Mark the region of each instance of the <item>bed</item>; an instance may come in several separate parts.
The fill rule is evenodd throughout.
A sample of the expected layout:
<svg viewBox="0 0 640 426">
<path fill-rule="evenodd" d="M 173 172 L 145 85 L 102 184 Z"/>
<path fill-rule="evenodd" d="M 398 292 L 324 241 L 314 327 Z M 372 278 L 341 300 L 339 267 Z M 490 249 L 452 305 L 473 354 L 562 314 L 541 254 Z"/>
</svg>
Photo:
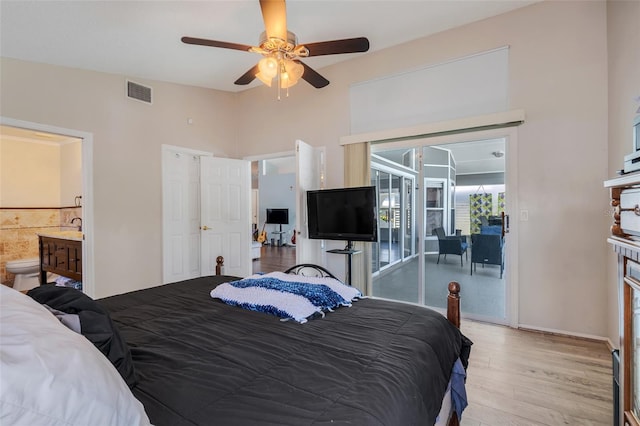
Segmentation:
<svg viewBox="0 0 640 426">
<path fill-rule="evenodd" d="M 410 304 L 366 298 L 356 301 L 349 307 L 341 307 L 302 324 L 230 305 L 210 296 L 212 289 L 240 278 L 221 275 L 188 280 L 92 301 L 92 314 L 99 313 L 98 341 L 109 341 L 108 350 L 91 340 L 124 380 L 107 398 L 122 394 L 111 406 L 125 402 L 123 408 L 115 410 L 119 417 L 108 424 L 144 424 L 148 420 L 155 425 L 339 425 L 415 425 L 458 424 L 454 409 L 441 407 L 451 405 L 451 380 L 456 366 L 466 366 L 471 343 L 453 324 L 437 312 Z M 4 396 L 17 392 L 7 386 L 3 364 L 1 420 L 12 420 L 3 413 L 21 404 L 34 403 L 23 395 L 8 402 Z M 458 285 L 451 282 L 449 315 L 453 322 L 459 322 Z M 68 306 L 36 293 L 35 298 L 51 302 L 68 311 Z M 82 424 L 83 410 L 77 410 L 78 423 L 65 418 L 65 424 Z M 55 405 L 51 408 L 38 407 L 39 412 L 59 409 Z M 127 385 L 135 399 L 127 399 Z M 84 375 L 83 385 L 91 389 Z M 8 294 L 3 290 L 3 306 Z M 103 397 L 91 395 L 93 402 Z M 30 406 L 22 410 L 32 415 Z"/>
</svg>

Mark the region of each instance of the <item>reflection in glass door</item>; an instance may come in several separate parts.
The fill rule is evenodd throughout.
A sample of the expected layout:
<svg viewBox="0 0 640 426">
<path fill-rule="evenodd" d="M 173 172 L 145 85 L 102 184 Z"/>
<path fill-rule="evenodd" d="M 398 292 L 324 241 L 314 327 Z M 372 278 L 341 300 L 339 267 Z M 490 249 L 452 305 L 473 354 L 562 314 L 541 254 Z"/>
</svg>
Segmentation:
<svg viewBox="0 0 640 426">
<path fill-rule="evenodd" d="M 434 229 L 440 227 L 446 227 L 444 223 L 445 218 L 444 214 L 445 206 L 445 191 L 444 193 L 445 184 L 445 180 L 431 180 L 427 179 L 425 182 L 425 203 L 426 207 L 425 211 L 426 217 L 426 223 L 425 232 L 426 236 L 430 236 L 434 235 Z"/>
<path fill-rule="evenodd" d="M 379 220 L 379 248 L 380 268 L 387 266 L 390 262 L 391 251 L 390 248 L 390 234 L 391 230 L 390 223 L 392 213 L 390 201 L 391 196 L 390 177 L 389 173 L 383 172 L 379 172 L 379 196 L 378 200 L 379 212 L 378 216 Z"/>
<path fill-rule="evenodd" d="M 372 259 L 372 269 L 373 273 L 379 270 L 380 266 L 380 255 L 379 257 L 380 249 L 380 245 L 379 240 L 380 238 L 379 219 L 377 232 L 378 236 L 378 241 L 371 243 Z M 380 198 L 379 194 L 380 192 L 379 180 L 378 171 L 371 169 L 371 186 L 376 186 L 377 196 L 378 201 Z"/>
<path fill-rule="evenodd" d="M 371 184 L 376 186 L 378 195 L 378 241 L 373 244 L 372 269 L 375 273 L 414 255 L 415 251 L 415 222 L 412 208 L 414 201 L 414 176 L 406 176 L 376 169 L 371 169 Z"/>
<path fill-rule="evenodd" d="M 446 180 L 442 179 L 425 179 L 425 196 L 424 194 L 425 206 L 424 213 L 425 233 L 424 237 L 425 241 L 425 253 L 438 253 L 438 244 L 435 229 L 440 227 L 447 228 L 447 215 L 445 215 L 446 207 Z"/>
<path fill-rule="evenodd" d="M 404 220 L 403 229 L 404 230 L 403 237 L 403 258 L 408 258 L 412 256 L 415 251 L 415 247 L 413 211 L 413 203 L 414 183 L 413 179 L 404 179 L 404 185 L 403 198 L 401 201 L 404 212 L 403 216 Z"/>
<path fill-rule="evenodd" d="M 400 260 L 402 256 L 401 245 L 401 230 L 404 228 L 401 226 L 402 216 L 401 204 L 402 188 L 401 183 L 402 177 L 395 175 L 390 175 L 391 186 L 388 201 L 390 212 L 388 224 L 389 230 L 389 263 L 391 264 Z"/>
</svg>

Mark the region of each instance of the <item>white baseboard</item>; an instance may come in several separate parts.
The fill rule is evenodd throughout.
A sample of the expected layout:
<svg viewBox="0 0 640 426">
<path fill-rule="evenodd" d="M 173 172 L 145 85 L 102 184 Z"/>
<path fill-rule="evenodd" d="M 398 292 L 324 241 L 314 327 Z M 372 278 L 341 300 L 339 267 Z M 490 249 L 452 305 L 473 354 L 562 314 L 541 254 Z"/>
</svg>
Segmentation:
<svg viewBox="0 0 640 426">
<path fill-rule="evenodd" d="M 584 339 L 604 342 L 608 346 L 611 351 L 616 347 L 612 343 L 609 338 L 583 333 L 570 332 L 568 331 L 555 329 L 540 327 L 523 324 L 519 324 L 518 329 L 530 331 L 540 332 L 553 334 Z"/>
</svg>

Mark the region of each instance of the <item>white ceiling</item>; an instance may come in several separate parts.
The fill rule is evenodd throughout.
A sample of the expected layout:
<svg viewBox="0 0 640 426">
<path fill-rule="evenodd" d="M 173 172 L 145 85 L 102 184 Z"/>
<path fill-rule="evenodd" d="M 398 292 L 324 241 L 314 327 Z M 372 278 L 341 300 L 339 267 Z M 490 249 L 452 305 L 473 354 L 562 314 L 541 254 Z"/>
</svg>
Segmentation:
<svg viewBox="0 0 640 426">
<path fill-rule="evenodd" d="M 232 83 L 256 63 L 260 56 L 247 52 L 183 44 L 179 39 L 185 35 L 256 46 L 260 34 L 264 29 L 258 0 L 158 1 L 54 1 L 2 0 L 0 4 L 0 56 L 70 67 L 120 74 L 127 76 L 171 82 L 235 92 L 261 83 L 255 82 L 248 86 L 237 86 Z M 349 0 L 336 1 L 322 0 L 288 0 L 287 5 L 287 27 L 297 34 L 299 43 L 306 43 L 364 36 L 370 40 L 372 52 L 458 26 L 499 14 L 534 3 L 540 0 L 389 0 L 385 1 Z M 317 70 L 328 65 L 366 53 L 307 58 L 304 63 Z"/>
<path fill-rule="evenodd" d="M 444 145 L 441 146 L 451 151 L 456 163 L 456 175 L 491 173 L 501 173 L 505 171 L 505 139 L 491 139 L 480 141 L 462 142 Z"/>
</svg>

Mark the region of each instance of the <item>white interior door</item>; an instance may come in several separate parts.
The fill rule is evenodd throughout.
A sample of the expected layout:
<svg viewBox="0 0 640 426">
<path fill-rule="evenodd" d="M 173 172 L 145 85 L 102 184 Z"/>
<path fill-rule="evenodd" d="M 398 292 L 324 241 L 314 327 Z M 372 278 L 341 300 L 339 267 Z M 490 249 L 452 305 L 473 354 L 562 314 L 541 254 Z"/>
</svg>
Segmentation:
<svg viewBox="0 0 640 426">
<path fill-rule="evenodd" d="M 296 243 L 296 261 L 298 264 L 307 263 L 322 264 L 323 253 L 321 240 L 308 239 L 307 208 L 306 191 L 311 190 L 323 189 L 324 183 L 321 178 L 324 176 L 324 148 L 315 148 L 298 139 L 296 142 L 296 185 L 297 189 L 296 193 L 297 201 L 296 230 L 297 234 Z"/>
<path fill-rule="evenodd" d="M 219 255 L 224 257 L 224 274 L 244 277 L 252 274 L 251 253 L 251 202 L 250 161 L 238 160 L 209 157 L 201 157 L 200 166 L 200 195 L 201 215 L 200 237 L 201 243 L 201 275 L 215 275 L 216 259 Z"/>
<path fill-rule="evenodd" d="M 199 162 L 200 156 L 183 150 L 164 147 L 163 152 L 163 283 L 175 282 L 200 276 L 200 194 L 200 167 Z"/>
</svg>

